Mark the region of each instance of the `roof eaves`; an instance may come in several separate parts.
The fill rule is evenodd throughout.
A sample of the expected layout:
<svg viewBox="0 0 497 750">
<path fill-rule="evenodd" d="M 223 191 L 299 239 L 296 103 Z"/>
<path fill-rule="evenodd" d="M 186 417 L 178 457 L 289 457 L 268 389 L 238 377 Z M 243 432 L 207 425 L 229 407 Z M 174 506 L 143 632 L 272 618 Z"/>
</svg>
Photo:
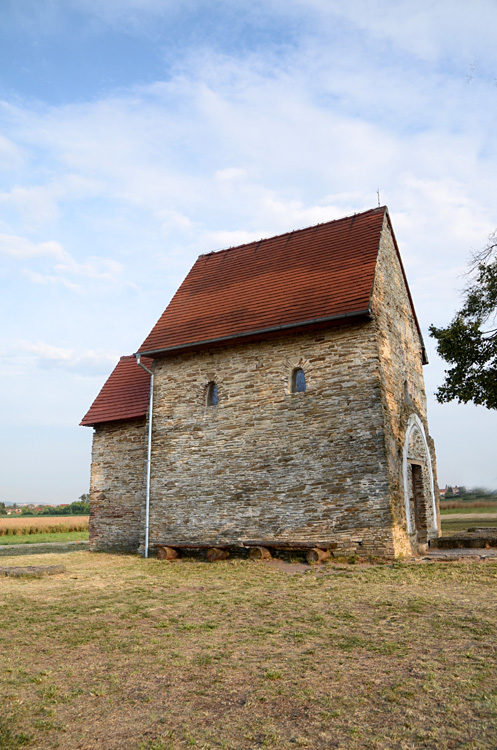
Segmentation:
<svg viewBox="0 0 497 750">
<path fill-rule="evenodd" d="M 111 416 L 96 416 L 90 419 L 92 421 L 86 421 L 86 416 L 79 424 L 79 426 L 88 427 L 94 427 L 97 425 L 121 422 L 127 422 L 140 419 L 147 416 L 147 410 L 137 410 L 137 412 L 126 416 L 119 415 Z"/>
<path fill-rule="evenodd" d="M 153 350 L 143 351 L 139 351 L 133 356 L 152 356 L 166 352 L 192 348 L 228 341 L 266 334 L 291 329 L 357 317 L 371 317 L 371 308 L 370 304 L 367 308 L 357 311 L 342 313 L 330 316 L 303 321 L 290 323 L 272 327 L 244 332 L 216 338 L 191 342 Z"/>
</svg>

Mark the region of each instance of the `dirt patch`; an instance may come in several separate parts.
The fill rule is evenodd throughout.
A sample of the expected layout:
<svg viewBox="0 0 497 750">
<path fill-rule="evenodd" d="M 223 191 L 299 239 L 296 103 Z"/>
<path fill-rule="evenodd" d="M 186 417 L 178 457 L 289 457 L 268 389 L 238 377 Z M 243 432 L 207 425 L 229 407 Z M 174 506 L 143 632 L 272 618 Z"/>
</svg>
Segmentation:
<svg viewBox="0 0 497 750">
<path fill-rule="evenodd" d="M 0 567 L 0 576 L 21 577 L 31 576 L 38 577 L 61 574 L 66 572 L 66 567 L 63 565 L 51 565 L 47 566 L 37 565 L 39 566 L 33 565 L 32 566 L 18 567 Z"/>
<path fill-rule="evenodd" d="M 4 545 L 0 544 L 0 557 L 24 556 L 44 554 L 65 553 L 73 552 L 78 549 L 84 550 L 88 550 L 88 542 L 84 541 L 67 541 L 65 542 L 54 542 L 8 545 Z"/>
</svg>

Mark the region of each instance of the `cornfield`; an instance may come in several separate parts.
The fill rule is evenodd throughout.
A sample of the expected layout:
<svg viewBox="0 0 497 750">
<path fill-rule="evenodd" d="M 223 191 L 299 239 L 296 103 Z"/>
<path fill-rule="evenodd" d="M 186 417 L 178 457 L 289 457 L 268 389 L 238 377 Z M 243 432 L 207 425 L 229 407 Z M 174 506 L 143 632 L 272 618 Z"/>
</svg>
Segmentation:
<svg viewBox="0 0 497 750">
<path fill-rule="evenodd" d="M 59 517 L 41 516 L 39 517 L 14 517 L 0 518 L 0 536 L 19 535 L 27 535 L 45 533 L 60 533 L 76 531 L 87 531 L 89 526 L 89 516 L 75 516 Z"/>
</svg>

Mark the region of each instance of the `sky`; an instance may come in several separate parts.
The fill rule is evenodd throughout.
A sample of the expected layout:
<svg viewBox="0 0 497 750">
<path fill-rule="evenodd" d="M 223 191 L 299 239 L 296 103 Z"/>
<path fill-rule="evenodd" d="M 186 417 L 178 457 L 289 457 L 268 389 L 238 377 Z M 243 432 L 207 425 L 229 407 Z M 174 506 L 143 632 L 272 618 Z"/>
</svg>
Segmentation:
<svg viewBox="0 0 497 750">
<path fill-rule="evenodd" d="M 77 426 L 120 357 L 137 351 L 198 255 L 348 215 L 382 205 L 388 205 L 430 359 L 425 373 L 430 431 L 436 443 L 439 484 L 497 487 L 496 412 L 471 405 L 437 404 L 434 394 L 447 366 L 438 358 L 427 326 L 448 324 L 461 301 L 470 253 L 483 247 L 497 224 L 497 61 L 496 0 L 253 0 L 3 0 L 0 4 L 0 432 L 1 447 L 0 502 L 73 502 L 89 488 L 92 429 Z"/>
</svg>

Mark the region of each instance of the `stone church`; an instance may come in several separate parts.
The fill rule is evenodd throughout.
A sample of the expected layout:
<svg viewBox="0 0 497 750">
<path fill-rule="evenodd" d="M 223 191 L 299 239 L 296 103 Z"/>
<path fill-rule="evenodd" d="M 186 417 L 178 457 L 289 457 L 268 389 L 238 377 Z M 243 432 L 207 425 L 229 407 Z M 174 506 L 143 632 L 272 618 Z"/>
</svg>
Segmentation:
<svg viewBox="0 0 497 750">
<path fill-rule="evenodd" d="M 94 428 L 91 476 L 90 549 L 151 553 L 161 545 L 180 551 L 203 548 L 323 549 L 334 555 L 391 558 L 419 552 L 440 530 L 434 448 L 428 430 L 422 366 L 428 361 L 387 207 L 380 208 L 199 257 L 163 314 L 135 355 L 122 357 L 81 423 Z"/>
</svg>

